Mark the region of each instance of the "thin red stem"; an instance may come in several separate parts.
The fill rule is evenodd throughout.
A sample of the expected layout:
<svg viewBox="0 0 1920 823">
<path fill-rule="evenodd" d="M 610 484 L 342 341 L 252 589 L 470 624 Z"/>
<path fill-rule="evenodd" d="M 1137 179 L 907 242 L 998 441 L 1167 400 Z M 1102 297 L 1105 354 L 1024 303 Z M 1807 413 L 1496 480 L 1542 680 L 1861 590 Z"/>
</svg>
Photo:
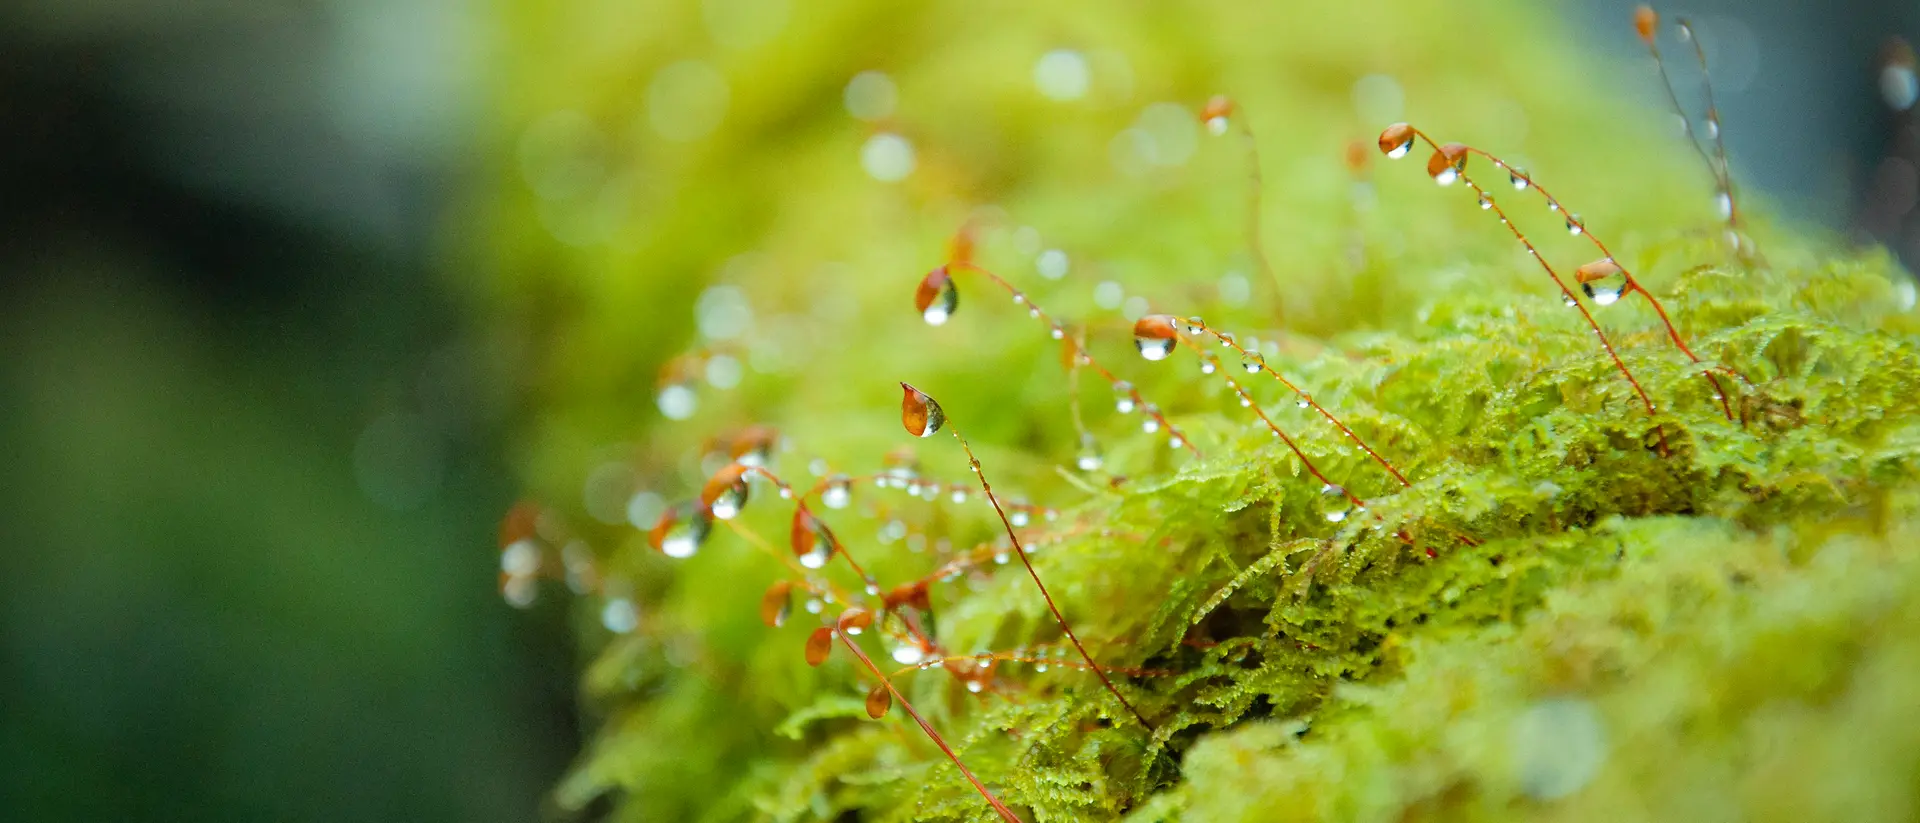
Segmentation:
<svg viewBox="0 0 1920 823">
<path fill-rule="evenodd" d="M 894 700 L 920 727 L 927 736 L 948 758 L 1006 823 L 1023 823 L 1020 819 L 985 786 L 964 763 L 959 756 L 936 730 L 911 704 L 903 693 L 893 685 L 890 679 L 845 632 L 836 627 L 832 630 L 847 649 L 871 672 L 878 678 L 891 694 Z"/>
<path fill-rule="evenodd" d="M 1642 296 L 1656 312 L 1674 345 L 1693 363 L 1702 363 L 1702 359 L 1689 347 L 1661 303 L 1613 254 L 1604 242 L 1590 231 L 1587 225 L 1530 176 L 1517 171 L 1494 154 L 1472 147 L 1467 147 L 1468 152 L 1482 156 L 1495 165 L 1524 181 L 1548 203 L 1549 210 L 1560 214 L 1608 260 L 1613 261 L 1627 282 L 1627 289 Z M 1734 417 L 1730 403 L 1723 388 L 1711 374 L 1705 374 L 1730 421 Z"/>
<path fill-rule="evenodd" d="M 1036 304 L 1022 291 L 1003 278 L 989 270 L 968 262 L 957 261 L 948 264 L 949 271 L 965 271 L 986 277 L 1014 297 L 1016 301 L 1029 307 L 1030 313 L 1061 335 L 1058 339 L 1066 339 L 1064 325 Z M 1139 408 L 1197 458 L 1202 455 L 1197 447 L 1150 403 L 1130 383 L 1125 389 Z M 1075 343 L 1076 357 L 1095 369 L 1107 382 L 1119 389 L 1124 382 L 1094 358 L 1090 351 Z"/>
<path fill-rule="evenodd" d="M 1493 198 L 1461 168 L 1456 171 L 1460 179 L 1486 201 L 1499 220 L 1522 245 L 1549 276 L 1563 295 L 1565 301 L 1576 309 L 1596 336 L 1616 368 L 1627 381 L 1641 401 L 1650 417 L 1657 414 L 1654 404 L 1638 380 L 1633 376 L 1605 333 L 1582 302 L 1581 303 L 1539 251 L 1512 222 Z M 1441 151 L 1441 146 L 1424 132 L 1416 128 L 1411 128 L 1412 132 L 1437 152 Z M 1666 456 L 1667 452 L 1664 431 L 1661 431 L 1661 455 Z"/>
<path fill-rule="evenodd" d="M 959 431 L 958 426 L 953 426 L 953 434 L 963 447 L 972 469 L 978 477 L 983 491 L 999 517 L 1015 551 L 1028 572 L 1063 632 L 1103 684 L 1140 724 L 1151 732 L 1155 728 L 1120 692 L 1078 638 L 1033 566 L 1027 553 L 986 478 L 980 462 L 971 450 L 970 445 Z"/>
<path fill-rule="evenodd" d="M 1223 334 L 1202 322 L 1197 324 L 1202 331 L 1238 353 L 1249 362 L 1257 363 L 1261 371 L 1273 377 L 1337 428 L 1371 457 L 1403 487 L 1411 485 L 1407 478 L 1346 425 L 1324 408 L 1310 395 L 1265 362 L 1264 358 L 1254 359 L 1256 355 L 1243 347 L 1231 336 Z"/>
</svg>

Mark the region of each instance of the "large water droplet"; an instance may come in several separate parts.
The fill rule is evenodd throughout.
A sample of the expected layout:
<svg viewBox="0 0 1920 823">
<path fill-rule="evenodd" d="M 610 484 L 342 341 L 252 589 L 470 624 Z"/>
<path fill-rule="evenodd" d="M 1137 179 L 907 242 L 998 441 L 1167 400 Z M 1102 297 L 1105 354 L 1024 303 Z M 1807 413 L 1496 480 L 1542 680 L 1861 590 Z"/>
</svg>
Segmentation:
<svg viewBox="0 0 1920 823">
<path fill-rule="evenodd" d="M 1320 498 L 1320 505 L 1323 516 L 1330 522 L 1338 523 L 1344 521 L 1351 514 L 1354 509 L 1352 502 L 1347 496 L 1345 489 L 1337 485 L 1327 484 L 1322 487 Z"/>
<path fill-rule="evenodd" d="M 1136 347 L 1143 358 L 1150 361 L 1162 361 L 1170 355 L 1176 344 L 1175 338 L 1159 338 L 1140 336 L 1136 335 L 1135 339 Z"/>
<path fill-rule="evenodd" d="M 1386 128 L 1380 135 L 1378 141 L 1378 147 L 1387 156 L 1392 159 L 1398 159 L 1404 157 L 1410 152 L 1415 136 L 1412 127 L 1405 123 L 1396 123 Z"/>
<path fill-rule="evenodd" d="M 903 424 L 908 433 L 924 438 L 933 436 L 944 425 L 946 418 L 939 404 L 928 395 L 906 383 L 900 383 L 903 390 L 902 417 Z"/>
<path fill-rule="evenodd" d="M 682 505 L 664 512 L 650 533 L 650 540 L 653 546 L 668 556 L 679 559 L 693 556 L 704 542 L 711 530 L 712 516 L 706 509 Z"/>
<path fill-rule="evenodd" d="M 1629 282 L 1624 271 L 1609 257 L 1583 265 L 1576 270 L 1575 277 L 1582 290 L 1596 305 L 1607 306 L 1617 302 L 1629 288 Z"/>
</svg>

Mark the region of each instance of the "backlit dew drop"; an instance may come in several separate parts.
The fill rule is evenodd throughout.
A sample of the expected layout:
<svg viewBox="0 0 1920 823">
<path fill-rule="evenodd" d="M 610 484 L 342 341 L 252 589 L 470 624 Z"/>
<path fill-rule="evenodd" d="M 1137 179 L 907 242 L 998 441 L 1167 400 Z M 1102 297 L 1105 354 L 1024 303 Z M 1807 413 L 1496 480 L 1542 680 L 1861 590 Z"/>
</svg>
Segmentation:
<svg viewBox="0 0 1920 823">
<path fill-rule="evenodd" d="M 1428 160 L 1427 171 L 1431 178 L 1440 186 L 1449 186 L 1458 179 L 1465 166 L 1467 151 L 1464 145 L 1457 143 L 1448 143 L 1438 148 Z"/>
<path fill-rule="evenodd" d="M 820 627 L 811 632 L 805 643 L 805 658 L 808 665 L 817 667 L 826 661 L 832 648 L 833 636 L 832 628 Z"/>
<path fill-rule="evenodd" d="M 1243 356 L 1241 364 L 1244 371 L 1249 374 L 1257 374 L 1262 372 L 1266 366 L 1264 356 L 1256 351 L 1250 350 Z"/>
<path fill-rule="evenodd" d="M 984 686 L 979 680 L 967 680 L 965 686 L 966 690 L 970 693 L 979 693 L 983 691 Z"/>
<path fill-rule="evenodd" d="M 1172 316 L 1161 314 L 1151 314 L 1141 317 L 1134 325 L 1134 340 L 1138 351 L 1143 358 L 1150 361 L 1158 361 L 1166 359 L 1171 353 L 1177 342 L 1177 330 Z"/>
<path fill-rule="evenodd" d="M 1347 496 L 1343 487 L 1326 483 L 1322 489 L 1320 497 L 1323 514 L 1328 521 L 1336 523 L 1344 521 L 1350 515 L 1353 510 L 1352 502 Z"/>
<path fill-rule="evenodd" d="M 1723 190 L 1715 193 L 1715 204 L 1717 212 L 1723 220 L 1731 219 L 1733 215 L 1733 201 L 1730 193 Z"/>
<path fill-rule="evenodd" d="M 1707 113 L 1705 120 L 1705 128 L 1707 139 L 1718 139 L 1719 137 L 1721 128 L 1719 119 L 1716 111 L 1710 109 Z"/>
<path fill-rule="evenodd" d="M 670 508 L 664 512 L 650 531 L 649 539 L 652 546 L 669 557 L 681 559 L 693 556 L 704 542 L 711 529 L 712 515 L 704 506 L 685 511 Z"/>
<path fill-rule="evenodd" d="M 1176 435 L 1169 438 L 1169 444 L 1170 448 L 1177 450 L 1185 447 L 1185 441 L 1180 437 Z"/>
<path fill-rule="evenodd" d="M 1005 552 L 997 552 L 993 557 L 993 562 L 997 565 L 1005 565 L 1009 563 L 1011 558 L 1011 555 Z"/>
<path fill-rule="evenodd" d="M 1304 397 L 1301 397 L 1296 404 L 1298 408 L 1303 409 L 1309 408 L 1311 404 L 1310 400 Z"/>
<path fill-rule="evenodd" d="M 1408 123 L 1396 123 L 1383 130 L 1378 139 L 1378 146 L 1382 153 L 1393 160 L 1404 157 L 1410 152 L 1415 136 L 1414 130 Z"/>
<path fill-rule="evenodd" d="M 736 463 L 722 469 L 709 479 L 701 494 L 701 501 L 711 512 L 713 517 L 722 520 L 730 520 L 737 516 L 743 508 L 748 496 L 748 485 L 744 476 L 746 466 Z"/>
<path fill-rule="evenodd" d="M 887 683 L 880 683 L 873 687 L 866 696 L 865 707 L 868 716 L 873 719 L 880 719 L 888 713 L 892 705 L 893 699 L 892 693 Z"/>
<path fill-rule="evenodd" d="M 1215 361 L 1210 358 L 1202 358 L 1200 362 L 1200 369 L 1203 374 L 1211 374 L 1215 373 L 1217 367 Z"/>
<path fill-rule="evenodd" d="M 1629 287 L 1626 275 L 1612 258 L 1605 258 L 1579 266 L 1574 275 L 1582 290 L 1596 305 L 1605 306 L 1615 303 L 1623 296 Z"/>
<path fill-rule="evenodd" d="M 962 504 L 966 502 L 968 498 L 968 491 L 964 488 L 956 486 L 950 491 L 950 499 L 952 503 L 958 504 Z"/>
<path fill-rule="evenodd" d="M 765 467 L 769 465 L 772 452 L 778 439 L 778 433 L 771 427 L 756 425 L 743 430 L 735 437 L 729 454 L 733 460 L 743 466 Z"/>
<path fill-rule="evenodd" d="M 1186 325 L 1186 329 L 1189 335 L 1200 335 L 1206 332 L 1206 326 L 1204 320 L 1198 316 L 1191 316 L 1185 321 Z"/>
<path fill-rule="evenodd" d="M 783 625 L 792 614 L 791 580 L 779 580 L 771 584 L 763 596 L 760 606 L 760 617 L 763 623 L 769 627 L 777 628 Z"/>
<path fill-rule="evenodd" d="M 825 523 L 803 506 L 796 508 L 790 527 L 790 545 L 800 565 L 811 570 L 825 567 L 833 552 L 834 540 Z"/>
<path fill-rule="evenodd" d="M 1050 337 L 1055 340 L 1060 340 L 1064 338 L 1064 329 L 1058 325 L 1053 325 L 1050 330 Z"/>
<path fill-rule="evenodd" d="M 811 614 L 820 614 L 824 609 L 824 602 L 820 599 L 816 597 L 809 597 L 804 604 L 804 609 Z"/>
<path fill-rule="evenodd" d="M 915 436 L 924 438 L 933 436 L 945 423 L 946 417 L 939 404 L 929 396 L 905 382 L 900 382 L 903 391 L 902 410 L 902 421 L 907 432 Z"/>
<path fill-rule="evenodd" d="M 678 382 L 667 384 L 659 389 L 656 398 L 656 404 L 662 415 L 672 420 L 686 420 L 692 417 L 697 409 L 697 395 L 690 386 Z"/>
<path fill-rule="evenodd" d="M 1200 118 L 1209 133 L 1215 136 L 1225 135 L 1230 125 L 1230 120 L 1235 108 L 1233 101 L 1225 95 L 1216 95 L 1208 100 L 1200 113 Z"/>
<path fill-rule="evenodd" d="M 1478 196 L 1478 205 L 1480 209 L 1485 210 L 1491 209 L 1493 205 L 1492 199 L 1483 193 Z"/>
<path fill-rule="evenodd" d="M 1083 433 L 1081 437 L 1081 444 L 1076 460 L 1076 466 L 1079 470 L 1087 472 L 1097 471 L 1103 467 L 1103 459 L 1097 443 L 1091 434 Z"/>
<path fill-rule="evenodd" d="M 1526 190 L 1531 184 L 1530 178 L 1525 174 L 1524 170 L 1513 168 L 1509 172 L 1510 183 L 1514 190 L 1519 191 Z"/>
<path fill-rule="evenodd" d="M 858 636 L 871 626 L 873 621 L 873 613 L 863 608 L 857 607 L 850 607 L 842 612 L 835 623 L 839 630 L 850 636 Z"/>
<path fill-rule="evenodd" d="M 1566 306 L 1570 308 L 1573 308 L 1578 306 L 1577 300 L 1569 293 L 1562 293 L 1563 301 Z"/>
<path fill-rule="evenodd" d="M 916 644 L 909 642 L 898 642 L 891 648 L 890 653 L 893 660 L 903 665 L 914 665 L 922 663 L 926 656 L 924 651 Z"/>
<path fill-rule="evenodd" d="M 917 286 L 915 297 L 915 306 L 929 325 L 939 326 L 945 323 L 957 309 L 957 290 L 946 266 L 940 266 L 930 271 Z"/>
<path fill-rule="evenodd" d="M 851 503 L 851 490 L 852 482 L 850 478 L 843 474 L 836 474 L 828 480 L 821 496 L 822 502 L 829 508 L 838 510 L 846 508 Z"/>
<path fill-rule="evenodd" d="M 601 616 L 602 625 L 609 631 L 618 634 L 626 634 L 632 632 L 638 625 L 638 612 L 633 602 L 625 597 L 615 597 L 607 600 L 602 609 Z"/>
<path fill-rule="evenodd" d="M 1024 527 L 1030 524 L 1030 513 L 1025 507 L 1017 507 L 1008 512 L 1008 519 L 1011 524 L 1016 527 Z"/>
<path fill-rule="evenodd" d="M 1129 414 L 1136 410 L 1137 405 L 1132 384 L 1127 381 L 1119 381 L 1114 383 L 1116 411 L 1121 414 Z"/>
<path fill-rule="evenodd" d="M 1566 220 L 1566 227 L 1570 235 L 1576 236 L 1581 235 L 1584 231 L 1584 225 L 1579 215 L 1568 213 Z"/>
</svg>

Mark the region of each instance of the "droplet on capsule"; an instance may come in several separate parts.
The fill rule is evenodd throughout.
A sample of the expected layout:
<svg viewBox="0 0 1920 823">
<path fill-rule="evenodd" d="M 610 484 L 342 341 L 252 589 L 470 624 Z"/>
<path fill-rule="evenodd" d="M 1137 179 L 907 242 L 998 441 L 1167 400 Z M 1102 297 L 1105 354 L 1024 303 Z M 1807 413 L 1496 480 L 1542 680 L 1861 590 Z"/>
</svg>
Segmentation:
<svg viewBox="0 0 1920 823">
<path fill-rule="evenodd" d="M 701 501 L 711 512 L 713 517 L 722 520 L 730 520 L 737 516 L 743 508 L 748 496 L 748 486 L 744 474 L 747 467 L 738 463 L 732 463 L 717 472 L 707 482 L 702 491 Z"/>
<path fill-rule="evenodd" d="M 1404 157 L 1410 152 L 1415 136 L 1413 128 L 1408 123 L 1394 123 L 1381 132 L 1378 141 L 1379 150 L 1391 159 L 1398 159 Z"/>
<path fill-rule="evenodd" d="M 1438 148 L 1429 159 L 1427 166 L 1427 172 L 1438 185 L 1448 186 L 1458 180 L 1465 167 L 1467 150 L 1463 144 L 1449 143 Z"/>
<path fill-rule="evenodd" d="M 907 383 L 901 381 L 900 385 L 903 391 L 902 411 L 903 424 L 907 432 L 915 436 L 924 438 L 933 436 L 946 423 L 946 416 L 937 402 L 928 395 Z"/>
<path fill-rule="evenodd" d="M 835 541 L 824 522 L 804 506 L 798 506 L 795 511 L 790 528 L 790 545 L 799 563 L 807 569 L 818 569 L 824 567 L 832 555 Z"/>
<path fill-rule="evenodd" d="M 669 508 L 663 512 L 649 534 L 650 545 L 669 557 L 681 559 L 693 556 L 704 542 L 711 529 L 712 515 L 706 507 L 681 506 Z"/>
<path fill-rule="evenodd" d="M 1134 340 L 1138 351 L 1144 359 L 1151 361 L 1163 360 L 1169 356 L 1177 343 L 1177 330 L 1174 319 L 1170 315 L 1158 314 L 1151 314 L 1141 317 L 1134 325 Z"/>
<path fill-rule="evenodd" d="M 873 624 L 873 613 L 863 608 L 855 606 L 845 609 L 837 619 L 836 624 L 839 630 L 850 636 L 858 636 Z"/>
<path fill-rule="evenodd" d="M 1623 296 L 1629 287 L 1627 278 L 1621 267 L 1609 256 L 1583 265 L 1575 270 L 1575 279 L 1583 291 L 1596 305 L 1605 306 L 1615 303 Z"/>
<path fill-rule="evenodd" d="M 1200 118 L 1211 135 L 1218 136 L 1223 135 L 1227 132 L 1235 107 L 1234 101 L 1224 95 L 1215 95 L 1207 101 L 1200 113 Z"/>
<path fill-rule="evenodd" d="M 785 623 L 792 613 L 791 580 L 776 580 L 765 592 L 760 607 L 760 616 L 764 624 L 777 629 Z"/>
<path fill-rule="evenodd" d="M 866 696 L 865 709 L 870 718 L 879 719 L 885 716 L 890 710 L 893 700 L 892 692 L 888 685 L 883 682 L 873 687 Z"/>
<path fill-rule="evenodd" d="M 923 278 L 916 289 L 915 306 L 929 325 L 942 325 L 949 319 L 957 308 L 957 291 L 947 267 L 943 265 L 932 270 Z"/>
</svg>

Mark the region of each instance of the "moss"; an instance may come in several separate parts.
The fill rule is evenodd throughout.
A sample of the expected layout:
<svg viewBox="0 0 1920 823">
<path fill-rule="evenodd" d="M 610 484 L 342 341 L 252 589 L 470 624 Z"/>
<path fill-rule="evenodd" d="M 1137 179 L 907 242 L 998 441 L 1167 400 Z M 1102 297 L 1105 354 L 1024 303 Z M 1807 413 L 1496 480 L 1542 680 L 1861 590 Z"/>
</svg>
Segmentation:
<svg viewBox="0 0 1920 823">
<path fill-rule="evenodd" d="M 477 301 L 520 353 L 526 486 L 592 547 L 605 591 L 580 598 L 587 690 L 602 711 L 596 741 L 556 796 L 570 810 L 611 794 L 617 819 L 990 820 L 989 808 L 910 722 L 863 718 L 864 674 L 841 657 L 815 670 L 801 660 L 802 625 L 767 630 L 756 618 L 761 591 L 786 570 L 754 542 L 781 533 L 791 509 L 762 490 L 743 518 L 686 561 L 659 556 L 633 528 L 595 523 L 580 507 L 582 477 L 608 459 L 638 467 L 645 487 L 678 498 L 696 492 L 713 439 L 758 421 L 785 433 L 776 468 L 800 478 L 816 456 L 837 470 L 869 471 L 907 444 L 931 477 L 966 478 L 958 445 L 901 434 L 895 381 L 908 380 L 939 397 L 1001 491 L 1060 509 L 1035 538 L 1037 569 L 1103 663 L 1166 672 L 1119 679 L 1158 730 L 1143 732 L 1087 672 L 1001 665 L 1002 693 L 978 700 L 938 671 L 903 680 L 908 695 L 1002 799 L 1034 820 L 1905 818 L 1913 815 L 1920 648 L 1901 632 L 1920 605 L 1913 541 L 1920 462 L 1920 367 L 1910 282 L 1879 253 L 1849 251 L 1799 226 L 1755 224 L 1762 262 L 1732 260 L 1716 238 L 1704 174 L 1659 129 L 1663 115 L 1627 103 L 1552 21 L 1493 1 L 1262 11 L 1234 1 L 1112 14 L 1100 4 L 808 4 L 767 44 L 732 50 L 701 45 L 697 14 L 639 20 L 517 4 L 499 142 L 516 148 L 488 210 L 490 272 Z M 1351 88 L 1370 73 L 1394 76 L 1427 130 L 1521 158 L 1662 298 L 1701 356 L 1744 373 L 1733 422 L 1638 299 L 1596 312 L 1659 409 L 1652 417 L 1530 260 L 1459 188 L 1436 190 L 1412 162 L 1373 169 L 1374 207 L 1356 210 L 1342 147 L 1379 129 L 1354 110 Z M 1323 471 L 1368 501 L 1368 512 L 1329 523 L 1319 483 L 1186 351 L 1154 364 L 1132 356 L 1124 322 L 1092 297 L 1105 280 L 1162 308 L 1277 343 L 1269 362 L 1310 390 L 1414 482 L 1404 489 L 1272 382 L 1249 378 L 1250 391 Z M 1157 402 L 1205 455 L 1195 460 L 1114 410 L 1105 383 L 1062 379 L 1059 344 L 984 281 L 965 278 L 955 319 L 928 328 L 906 304 L 915 282 L 978 203 L 996 203 L 1008 222 L 984 230 L 978 255 L 1057 314 L 1086 321 L 1093 354 Z M 1129 173 L 1124 132 L 1152 100 L 1200 101 L 1230 90 L 1257 135 L 1265 181 L 1262 237 L 1281 284 L 1281 313 L 1233 301 L 1225 271 L 1253 272 L 1243 236 L 1246 160 L 1231 141 L 1198 141 L 1190 162 Z M 993 540 L 991 511 L 863 488 L 853 511 L 826 514 L 838 536 L 889 584 L 928 574 L 939 551 Z M 1060 634 L 1030 579 L 990 567 L 932 589 L 939 640 L 958 652 L 1056 646 Z M 737 389 L 702 388 L 693 421 L 656 419 L 653 376 L 670 355 L 698 345 L 688 305 L 712 282 L 740 288 L 755 318 L 744 338 L 714 342 L 753 365 Z M 725 120 L 704 140 L 673 144 L 650 131 L 646 77 L 690 55 L 716 65 L 730 85 Z M 856 162 L 867 130 L 838 105 L 847 77 L 877 66 L 900 84 L 896 127 L 916 141 L 919 167 L 901 184 L 874 183 Z M 1033 93 L 1032 63 L 1060 43 L 1084 49 L 1095 71 L 1088 99 L 1060 104 Z M 1523 191 L 1495 194 L 1566 271 L 1594 255 Z M 1011 227 L 1030 226 L 1073 261 L 1062 281 L 1039 276 Z M 592 619 L 609 593 L 640 603 L 638 630 L 611 636 Z M 1075 470 L 1074 392 L 1106 466 Z M 888 538 L 896 519 L 928 545 Z"/>
</svg>

